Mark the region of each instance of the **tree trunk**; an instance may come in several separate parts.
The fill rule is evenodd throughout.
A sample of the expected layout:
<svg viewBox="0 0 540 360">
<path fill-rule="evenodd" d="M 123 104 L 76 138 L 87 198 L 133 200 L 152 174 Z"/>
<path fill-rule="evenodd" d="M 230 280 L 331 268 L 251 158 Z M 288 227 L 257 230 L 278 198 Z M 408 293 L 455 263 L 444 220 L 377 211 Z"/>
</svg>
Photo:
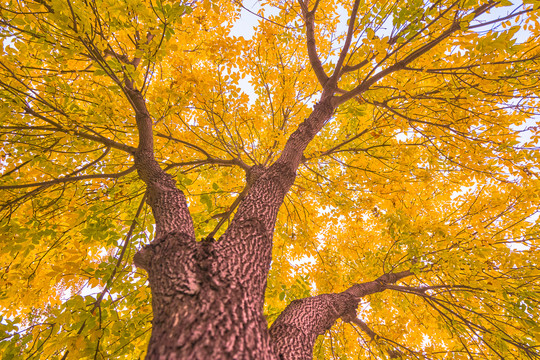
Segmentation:
<svg viewBox="0 0 540 360">
<path fill-rule="evenodd" d="M 385 275 L 373 282 L 353 286 L 342 293 L 321 295 L 292 302 L 269 329 L 263 313 L 265 288 L 272 256 L 272 240 L 278 211 L 286 195 L 296 178 L 296 171 L 302 160 L 304 150 L 333 114 L 332 95 L 325 91 L 310 116 L 301 123 L 296 131 L 291 134 L 278 160 L 267 169 L 259 165 L 251 167 L 247 175 L 249 189 L 246 196 L 240 203 L 233 220 L 219 241 L 210 238 L 196 241 L 192 221 L 184 194 L 176 186 L 171 176 L 161 169 L 154 156 L 153 147 L 152 122 L 142 94 L 128 85 L 125 90 L 135 110 L 140 142 L 135 153 L 135 163 L 139 176 L 147 184 L 147 201 L 152 209 L 156 224 L 155 239 L 135 255 L 135 264 L 147 271 L 152 294 L 153 319 L 152 332 L 146 359 L 225 359 L 304 360 L 311 359 L 313 346 L 317 336 L 329 329 L 338 318 L 355 319 L 359 299 L 368 294 L 384 290 L 387 283 L 392 283 L 405 276 L 410 276 L 410 272 Z"/>
<path fill-rule="evenodd" d="M 294 182 L 304 149 L 331 116 L 334 110 L 330 103 L 331 97 L 325 94 L 312 113 L 290 137 L 279 159 L 267 169 L 260 166 L 252 166 L 247 177 L 253 182 L 246 196 L 241 202 L 230 225 L 218 242 L 208 239 L 198 242 L 194 238 L 193 227 L 184 195 L 174 184 L 173 179 L 161 169 L 154 158 L 151 122 L 144 100 L 138 91 L 127 89 L 135 111 L 139 134 L 139 146 L 135 155 L 136 165 L 140 178 L 147 184 L 148 202 L 153 211 L 156 222 L 156 239 L 135 255 L 135 264 L 147 271 L 152 294 L 153 315 L 152 332 L 147 359 L 270 359 L 289 358 L 275 355 L 263 310 L 267 276 L 270 268 L 274 227 L 278 211 L 286 194 Z"/>
<path fill-rule="evenodd" d="M 315 338 L 329 329 L 339 317 L 354 318 L 359 299 L 368 293 L 384 290 L 384 279 L 352 287 L 343 293 L 327 294 L 292 302 L 278 318 L 269 331 L 263 312 L 265 288 L 272 255 L 272 240 L 278 211 L 286 195 L 296 178 L 296 171 L 302 160 L 304 150 L 333 114 L 332 92 L 324 91 L 320 101 L 311 113 L 290 136 L 278 160 L 267 169 L 259 165 L 251 167 L 247 175 L 249 189 L 246 196 L 240 203 L 232 222 L 218 242 L 211 238 L 196 242 L 192 221 L 184 194 L 177 188 L 173 179 L 161 169 L 154 156 L 153 145 L 152 121 L 142 94 L 127 83 L 125 91 L 135 111 L 140 143 L 135 153 L 135 163 L 139 176 L 147 184 L 147 201 L 152 209 L 156 224 L 155 239 L 135 255 L 135 264 L 147 271 L 152 294 L 153 316 L 151 337 L 146 359 L 241 359 L 284 360 L 311 359 Z"/>
<path fill-rule="evenodd" d="M 270 343 L 266 320 L 262 314 L 263 298 L 262 293 L 254 293 L 245 282 L 239 281 L 229 272 L 224 272 L 224 264 L 228 261 L 215 251 L 216 243 L 211 240 L 205 240 L 198 242 L 182 233 L 170 233 L 158 242 L 146 247 L 137 258 L 137 265 L 143 267 L 147 270 L 152 291 L 153 320 L 152 325 L 152 334 L 146 359 L 276 359 Z"/>
</svg>

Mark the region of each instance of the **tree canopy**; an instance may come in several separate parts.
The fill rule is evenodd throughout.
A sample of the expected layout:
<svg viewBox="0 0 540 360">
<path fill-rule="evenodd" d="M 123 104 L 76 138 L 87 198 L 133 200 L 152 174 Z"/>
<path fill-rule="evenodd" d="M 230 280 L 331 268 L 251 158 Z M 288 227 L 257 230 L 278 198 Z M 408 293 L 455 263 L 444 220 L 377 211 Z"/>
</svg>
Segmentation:
<svg viewBox="0 0 540 360">
<path fill-rule="evenodd" d="M 388 274 L 408 274 L 398 282 L 385 284 L 385 290 L 362 297 L 356 318 L 341 319 L 317 339 L 313 358 L 523 359 L 540 357 L 540 264 L 539 181 L 540 5 L 535 1 L 447 0 L 350 1 L 334 0 L 264 1 L 256 12 L 259 19 L 251 36 L 240 36 L 233 26 L 251 7 L 238 1 L 204 0 L 184 3 L 166 0 L 1 0 L 0 4 L 0 310 L 0 351 L 4 359 L 100 359 L 144 357 L 151 332 L 152 307 L 146 272 L 134 265 L 133 256 L 158 233 L 135 156 L 143 132 L 150 131 L 155 159 L 185 194 L 197 239 L 221 237 L 252 185 L 252 169 L 271 166 L 280 157 L 287 142 L 326 93 L 335 111 L 303 152 L 295 180 L 277 214 L 264 308 L 269 325 L 273 323 L 291 301 L 321 294 L 337 293 Z M 152 120 L 147 130 L 140 125 L 137 99 L 142 99 Z"/>
</svg>

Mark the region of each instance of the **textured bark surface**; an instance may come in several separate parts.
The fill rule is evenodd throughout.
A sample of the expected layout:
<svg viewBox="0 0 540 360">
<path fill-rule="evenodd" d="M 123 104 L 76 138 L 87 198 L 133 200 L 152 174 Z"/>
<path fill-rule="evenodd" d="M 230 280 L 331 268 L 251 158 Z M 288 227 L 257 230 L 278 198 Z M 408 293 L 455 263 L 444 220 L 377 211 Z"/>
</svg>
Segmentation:
<svg viewBox="0 0 540 360">
<path fill-rule="evenodd" d="M 408 271 L 399 273 L 383 275 L 374 281 L 354 285 L 342 293 L 326 294 L 293 301 L 280 315 L 272 325 L 270 333 L 276 353 L 284 360 L 307 360 L 312 358 L 313 345 L 318 335 L 322 335 L 340 318 L 347 322 L 353 321 L 357 316 L 356 311 L 360 299 L 367 295 L 383 291 L 390 285 L 401 279 L 413 275 Z"/>
<path fill-rule="evenodd" d="M 154 157 L 151 123 L 143 98 L 137 91 L 128 91 L 135 110 L 140 139 L 135 159 L 139 176 L 147 185 L 148 203 L 152 208 L 156 223 L 156 239 L 135 256 L 136 265 L 147 270 L 152 291 L 153 318 L 151 339 L 147 359 L 277 359 L 270 337 L 266 320 L 263 314 L 264 296 L 272 253 L 272 239 L 278 211 L 286 194 L 292 185 L 305 148 L 331 116 L 334 110 L 330 104 L 330 97 L 325 95 L 312 113 L 290 137 L 279 159 L 269 168 L 254 166 L 249 170 L 247 180 L 249 191 L 241 202 L 231 223 L 219 241 L 209 239 L 198 242 L 194 239 L 193 226 L 184 195 L 175 185 L 173 179 L 160 168 Z"/>
<path fill-rule="evenodd" d="M 317 296 L 293 301 L 288 306 L 280 315 L 271 327 L 270 332 L 274 345 L 276 353 L 284 360 L 301 359 L 312 359 L 313 346 L 317 337 L 325 333 L 334 323 L 339 318 L 343 315 L 355 311 L 358 303 L 351 295 L 340 293 L 338 294 L 325 294 Z"/>
<path fill-rule="evenodd" d="M 278 160 L 268 168 L 258 165 L 248 168 L 246 180 L 246 195 L 240 201 L 235 216 L 221 238 L 217 242 L 210 238 L 196 242 L 192 221 L 184 194 L 177 188 L 174 180 L 159 165 L 154 156 L 152 122 L 142 95 L 127 82 L 125 91 L 135 111 L 140 143 L 134 154 L 137 172 L 147 186 L 147 202 L 152 209 L 156 224 L 156 233 L 153 241 L 136 254 L 134 260 L 137 266 L 146 270 L 152 293 L 153 321 L 147 359 L 311 359 L 313 346 L 317 336 L 324 333 L 340 317 L 348 321 L 356 318 L 356 308 L 361 297 L 385 289 L 386 284 L 394 282 L 411 273 L 386 275 L 373 282 L 355 285 L 341 293 L 321 295 L 292 302 L 269 329 L 263 311 L 266 283 L 272 257 L 272 238 L 279 208 L 296 177 L 296 172 L 302 160 L 304 150 L 334 113 L 332 81 L 327 81 L 327 85 L 313 111 L 290 136 Z"/>
<path fill-rule="evenodd" d="M 152 290 L 152 303 L 154 316 L 152 324 L 152 333 L 147 359 L 275 359 L 267 329 L 266 320 L 262 314 L 262 296 L 257 299 L 245 283 L 231 273 L 224 270 L 224 258 L 214 251 L 215 242 L 208 240 L 198 242 L 182 233 L 170 233 L 159 241 L 145 248 L 143 252 L 146 262 L 137 264 L 147 270 Z"/>
</svg>

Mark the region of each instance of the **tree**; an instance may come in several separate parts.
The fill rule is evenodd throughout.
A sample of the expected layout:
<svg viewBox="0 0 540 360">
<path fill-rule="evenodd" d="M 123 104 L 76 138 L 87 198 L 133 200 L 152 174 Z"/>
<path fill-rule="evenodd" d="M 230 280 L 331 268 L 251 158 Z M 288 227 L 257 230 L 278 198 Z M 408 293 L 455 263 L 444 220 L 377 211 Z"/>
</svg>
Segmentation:
<svg viewBox="0 0 540 360">
<path fill-rule="evenodd" d="M 438 358 L 532 359 L 540 357 L 539 163 L 537 114 L 539 109 L 540 31 L 538 2 L 481 1 L 267 1 L 258 13 L 260 20 L 250 40 L 230 33 L 243 7 L 242 3 L 217 0 L 181 3 L 173 1 L 5 0 L 0 9 L 1 179 L 1 350 L 4 358 L 52 359 L 113 358 L 183 359 Z"/>
</svg>

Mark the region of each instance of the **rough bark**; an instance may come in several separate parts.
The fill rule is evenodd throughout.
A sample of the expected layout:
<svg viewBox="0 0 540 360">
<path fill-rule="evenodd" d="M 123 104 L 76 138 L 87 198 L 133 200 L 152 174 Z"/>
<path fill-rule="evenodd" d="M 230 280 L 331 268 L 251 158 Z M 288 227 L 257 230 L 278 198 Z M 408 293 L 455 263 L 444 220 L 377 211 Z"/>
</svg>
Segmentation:
<svg viewBox="0 0 540 360">
<path fill-rule="evenodd" d="M 289 138 L 279 159 L 267 169 L 260 166 L 253 166 L 248 173 L 249 191 L 240 204 L 231 224 L 218 242 L 208 239 L 198 242 L 194 239 L 192 222 L 183 193 L 176 187 L 173 179 L 161 169 L 154 157 L 153 148 L 152 123 L 142 96 L 138 91 L 127 88 L 127 94 L 135 110 L 139 136 L 139 144 L 135 157 L 135 164 L 140 177 L 147 185 L 148 203 L 152 208 L 156 223 L 155 240 L 140 251 L 135 257 L 136 265 L 147 270 L 152 294 L 153 317 L 152 332 L 147 359 L 276 359 L 263 309 L 267 275 L 270 268 L 273 232 L 278 211 L 286 194 L 292 185 L 305 148 L 331 116 L 334 110 L 330 103 L 331 95 L 325 93 L 310 115 Z"/>
<path fill-rule="evenodd" d="M 215 251 L 215 242 L 211 240 L 197 241 L 183 233 L 174 232 L 168 234 L 144 249 L 145 257 L 148 261 L 139 265 L 147 270 L 152 291 L 152 302 L 153 310 L 152 333 L 147 355 L 148 359 L 275 359 L 268 334 L 266 321 L 262 313 L 262 300 L 256 300 L 244 281 L 224 271 L 221 265 L 226 259 Z"/>
<path fill-rule="evenodd" d="M 387 290 L 387 285 L 392 284 L 405 277 L 412 275 L 410 271 L 386 274 L 373 281 L 354 285 L 345 291 L 340 293 L 318 295 L 318 296 L 292 301 L 275 321 L 270 329 L 270 334 L 276 353 L 284 360 L 311 360 L 314 343 L 317 337 L 330 329 L 337 319 L 341 318 L 348 322 L 352 321 L 357 317 L 356 310 L 360 299 L 367 295 Z"/>
<path fill-rule="evenodd" d="M 136 265 L 146 270 L 152 292 L 153 322 L 147 359 L 311 359 L 315 338 L 329 329 L 338 318 L 354 320 L 359 299 L 368 294 L 385 290 L 387 284 L 395 282 L 411 273 L 388 274 L 372 282 L 355 285 L 341 293 L 321 295 L 292 302 L 278 318 L 270 330 L 263 314 L 264 296 L 271 259 L 273 232 L 279 208 L 293 183 L 305 149 L 333 114 L 332 96 L 334 91 L 327 88 L 313 111 L 290 136 L 278 160 L 268 168 L 253 166 L 247 173 L 248 192 L 239 205 L 233 220 L 219 241 L 209 238 L 198 242 L 194 237 L 193 225 L 184 194 L 177 187 L 171 176 L 161 169 L 154 156 L 152 122 L 142 95 L 127 84 L 126 93 L 135 111 L 140 143 L 135 153 L 135 166 L 140 177 L 147 184 L 147 201 L 153 211 L 156 223 L 156 234 L 153 242 L 142 249 L 134 258 Z"/>
<path fill-rule="evenodd" d="M 328 329 L 339 317 L 353 318 L 360 298 L 366 294 L 384 290 L 385 277 L 373 282 L 354 286 L 342 293 L 321 295 L 291 303 L 269 330 L 263 314 L 264 296 L 272 252 L 272 239 L 278 211 L 295 179 L 305 149 L 333 114 L 337 103 L 334 97 L 338 75 L 331 77 L 332 81 L 324 81 L 322 96 L 311 113 L 290 136 L 279 158 L 270 167 L 254 166 L 248 170 L 248 193 L 241 201 L 232 222 L 218 242 L 210 238 L 198 242 L 195 238 L 192 221 L 184 194 L 177 187 L 171 176 L 161 169 L 154 155 L 152 121 L 143 96 L 127 80 L 124 90 L 134 110 L 140 140 L 135 155 L 135 166 L 140 177 L 147 185 L 147 201 L 154 213 L 156 228 L 155 240 L 134 256 L 136 265 L 146 270 L 152 292 L 153 320 L 147 359 L 311 359 L 314 340 Z M 311 49 L 310 60 L 317 62 L 315 44 L 309 43 Z M 313 29 L 308 26 L 308 36 Z"/>
<path fill-rule="evenodd" d="M 154 146 L 152 128 L 152 119 L 146 107 L 145 99 L 140 92 L 128 85 L 125 89 L 127 95 L 135 112 L 136 121 L 139 135 L 139 143 L 135 155 L 135 164 L 139 177 L 144 181 L 147 186 L 147 202 L 150 206 L 153 212 L 156 224 L 156 232 L 155 237 L 159 238 L 173 231 L 180 231 L 194 238 L 194 230 L 192 221 L 183 192 L 177 188 L 174 179 L 162 169 L 160 167 L 154 156 Z"/>
</svg>

